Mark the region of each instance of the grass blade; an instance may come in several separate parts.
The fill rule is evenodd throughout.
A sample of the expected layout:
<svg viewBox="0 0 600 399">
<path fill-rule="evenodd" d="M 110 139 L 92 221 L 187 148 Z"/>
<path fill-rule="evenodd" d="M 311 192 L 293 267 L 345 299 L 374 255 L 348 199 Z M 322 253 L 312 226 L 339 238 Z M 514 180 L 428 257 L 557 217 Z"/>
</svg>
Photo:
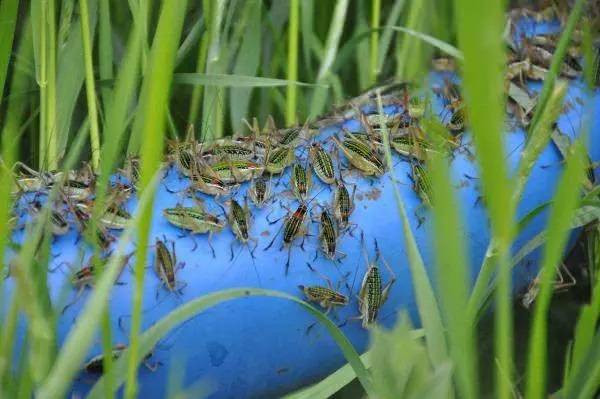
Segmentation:
<svg viewBox="0 0 600 399">
<path fill-rule="evenodd" d="M 109 80 L 113 78 L 113 48 L 111 34 L 112 36 L 112 29 L 110 9 L 110 4 L 109 0 L 100 0 L 99 9 L 99 33 L 98 37 L 99 65 L 99 76 L 101 80 Z M 104 113 L 108 109 L 111 97 L 111 89 L 108 87 L 102 87 L 101 91 L 104 109 Z"/>
<path fill-rule="evenodd" d="M 92 160 L 92 167 L 94 171 L 99 172 L 100 146 L 100 139 L 97 108 L 96 103 L 96 93 L 93 69 L 92 52 L 92 46 L 89 25 L 89 15 L 88 0 L 80 0 L 81 26 L 81 30 L 85 70 L 85 77 L 88 112 L 88 116 L 90 124 L 90 133 Z"/>
<path fill-rule="evenodd" d="M 445 318 L 451 357 L 454 365 L 457 389 L 461 398 L 475 398 L 479 396 L 476 348 L 474 336 L 473 323 L 465 309 L 467 304 L 469 287 L 469 269 L 463 237 L 464 229 L 459 219 L 461 214 L 456 211 L 459 207 L 451 182 L 449 170 L 449 164 L 445 157 L 445 150 L 447 133 L 442 125 L 434 121 L 424 124 L 424 129 L 434 136 L 432 140 L 439 142 L 439 150 L 432 153 L 428 169 L 431 176 L 433 192 L 433 204 L 432 208 L 434 227 L 434 234 L 436 261 L 437 268 L 436 273 L 440 295 L 440 305 Z M 447 239 L 454 236 L 453 240 Z"/>
<path fill-rule="evenodd" d="M 173 83 L 177 84 L 198 85 L 220 87 L 270 87 L 285 86 L 289 84 L 289 81 L 282 79 L 260 77 L 240 75 L 220 74 L 183 73 L 174 73 Z M 328 87 L 327 85 L 319 84 L 312 84 L 300 82 L 294 82 L 295 85 L 311 87 Z"/>
<path fill-rule="evenodd" d="M 321 85 L 324 81 L 335 59 L 338 49 L 341 37 L 345 23 L 349 0 L 337 0 L 328 33 L 323 58 L 317 76 L 317 84 Z M 310 120 L 321 113 L 325 105 L 327 96 L 327 92 L 324 88 L 320 87 L 313 93 L 309 113 Z"/>
<path fill-rule="evenodd" d="M 381 0 L 373 0 L 371 4 L 371 25 L 370 48 L 369 80 L 371 85 L 375 83 L 377 79 L 378 71 L 378 67 L 379 35 L 380 17 L 381 11 Z"/>
<path fill-rule="evenodd" d="M 151 198 L 146 204 L 138 206 L 141 216 L 137 224 L 138 237 L 135 268 L 135 289 L 132 301 L 132 322 L 130 334 L 130 347 L 133 353 L 138 353 L 139 338 L 138 334 L 140 330 L 145 271 L 154 192 L 154 187 L 149 184 L 158 171 L 163 152 L 164 132 L 170 89 L 178 43 L 181 35 L 187 4 L 187 0 L 181 0 L 177 2 L 163 3 L 143 84 L 139 107 L 134 124 L 130 148 L 137 153 L 142 137 L 141 150 L 141 168 L 140 187 L 143 195 L 149 194 Z M 128 364 L 125 398 L 134 398 L 137 394 L 137 372 L 138 362 L 132 357 Z"/>
<path fill-rule="evenodd" d="M 546 244 L 544 250 L 540 281 L 540 289 L 535 305 L 532 330 L 530 336 L 530 342 L 527 371 L 526 397 L 532 399 L 546 397 L 547 337 L 547 314 L 553 290 L 553 282 L 568 238 L 569 226 L 579 200 L 579 189 L 584 179 L 585 161 L 584 155 L 585 149 L 582 142 L 578 141 L 573 144 L 572 152 L 567 160 L 564 172 L 557 186 L 557 190 L 550 211 L 548 222 Z"/>
<path fill-rule="evenodd" d="M 233 75 L 244 75 L 255 76 L 258 71 L 260 61 L 261 37 L 262 24 L 261 21 L 261 13 L 262 3 L 256 0 L 254 0 L 248 5 L 250 8 L 250 22 L 246 27 L 245 34 L 239 51 L 233 71 Z M 247 117 L 248 110 L 252 92 L 250 88 L 232 88 L 230 94 L 230 105 L 231 125 L 234 131 L 241 131 L 243 127 L 242 118 Z"/>
<path fill-rule="evenodd" d="M 234 288 L 205 295 L 179 306 L 157 322 L 140 336 L 140 344 L 137 358 L 138 360 L 154 348 L 156 344 L 172 330 L 179 325 L 207 309 L 225 301 L 252 296 L 266 296 L 285 299 L 299 304 L 303 309 L 311 314 L 325 327 L 336 342 L 351 365 L 369 397 L 375 397 L 369 374 L 356 351 L 341 330 L 326 316 L 311 305 L 289 294 L 277 291 L 254 288 Z M 133 351 L 130 347 L 117 361 L 114 368 L 114 376 L 117 387 L 123 380 L 123 372 L 125 365 Z M 104 376 L 98 380 L 88 397 L 90 399 L 98 399 L 102 397 L 104 386 Z"/>
<path fill-rule="evenodd" d="M 394 4 L 389 14 L 381 36 L 381 40 L 379 44 L 377 67 L 377 75 L 381 72 L 388 53 L 392 38 L 393 31 L 392 31 L 391 27 L 395 25 L 398 20 L 403 9 L 405 4 L 405 0 L 395 0 Z"/>
<path fill-rule="evenodd" d="M 2 99 L 8 68 L 9 61 L 12 53 L 13 42 L 17 18 L 17 13 L 19 2 L 19 0 L 5 0 L 0 5 L 0 36 L 2 39 L 0 42 L 0 106 L 2 103 Z"/>
<path fill-rule="evenodd" d="M 448 352 L 442 319 L 436 299 L 414 236 L 410 224 L 403 201 L 396 183 L 397 181 L 392 167 L 393 163 L 389 142 L 389 133 L 384 123 L 382 131 L 385 157 L 388 168 L 393 183 L 395 200 L 402 219 L 402 227 L 413 283 L 416 301 L 421 321 L 425 334 L 430 362 L 435 365 L 444 363 L 448 358 Z M 378 111 L 383 118 L 383 108 L 380 95 L 377 96 Z"/>
<path fill-rule="evenodd" d="M 395 26 L 387 26 L 384 28 L 394 31 L 401 32 L 419 39 L 420 40 L 459 60 L 463 60 L 463 55 L 461 51 L 452 45 L 434 37 L 427 34 L 416 31 L 412 29 L 403 27 Z"/>
<path fill-rule="evenodd" d="M 299 39 L 299 21 L 300 7 L 299 0 L 290 0 L 288 36 L 288 42 L 287 73 L 287 80 L 291 83 L 288 83 L 286 91 L 286 110 L 285 119 L 288 126 L 295 124 L 297 115 L 296 116 L 297 108 L 297 87 L 293 82 L 298 81 L 298 57 L 299 47 L 298 43 Z"/>
</svg>

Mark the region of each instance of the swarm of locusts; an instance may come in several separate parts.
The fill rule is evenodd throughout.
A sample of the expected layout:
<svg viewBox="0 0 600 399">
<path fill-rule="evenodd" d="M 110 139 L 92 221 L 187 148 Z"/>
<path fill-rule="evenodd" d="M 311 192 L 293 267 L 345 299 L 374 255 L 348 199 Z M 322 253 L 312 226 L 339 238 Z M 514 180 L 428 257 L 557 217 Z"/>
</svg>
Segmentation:
<svg viewBox="0 0 600 399">
<path fill-rule="evenodd" d="M 161 173 L 176 173 L 189 184 L 182 190 L 166 189 L 183 199 L 192 198 L 194 205 L 178 205 L 162 209 L 161 217 L 188 236 L 207 235 L 207 250 L 212 257 L 219 256 L 210 242 L 213 236 L 229 227 L 234 236 L 228 256 L 231 262 L 235 261 L 235 246 L 246 248 L 254 261 L 256 251 L 286 250 L 287 258 L 281 273 L 287 277 L 293 250 L 312 237 L 318 241 L 316 255 L 337 263 L 346 256 L 340 249 L 340 240 L 351 239 L 360 227 L 354 220 L 356 186 L 348 183 L 348 176 L 361 176 L 374 184 L 389 169 L 384 157 L 385 143 L 403 161 L 409 163 L 412 187 L 425 209 L 433 204 L 427 159 L 435 151 L 442 151 L 449 156 L 461 148 L 461 138 L 468 125 L 468 114 L 453 70 L 456 60 L 436 59 L 433 66 L 442 77 L 432 91 L 408 82 L 396 82 L 373 89 L 339 107 L 331 114 L 311 123 L 287 128 L 278 128 L 270 117 L 262 128 L 256 120 L 247 124 L 249 133 L 207 142 L 197 141 L 191 126 L 186 138 L 169 142 Z M 14 196 L 23 198 L 29 219 L 44 217 L 50 223 L 49 233 L 57 237 L 77 228 L 83 239 L 94 243 L 103 251 L 102 256 L 90 258 L 85 266 L 71 273 L 70 280 L 74 288 L 80 291 L 92 285 L 113 245 L 117 231 L 125 228 L 132 216 L 125 205 L 136 192 L 140 173 L 140 160 L 134 156 L 129 156 L 108 190 L 101 209 L 95 209 L 95 185 L 97 178 L 89 166 L 67 172 L 35 170 L 20 162 L 13 165 Z M 527 124 L 536 101 L 525 103 L 522 96 L 533 97 L 522 82 L 543 79 L 548 70 L 557 39 L 553 34 L 514 39 L 514 19 L 523 15 L 513 12 L 508 19 L 507 42 L 510 52 L 506 75 L 510 111 L 521 124 Z M 396 278 L 391 268 L 380 255 L 376 244 L 376 260 L 369 261 L 365 252 L 365 270 L 356 294 L 358 298 L 358 316 L 365 328 L 375 323 Z M 187 286 L 176 274 L 185 264 L 177 262 L 176 243 L 164 237 L 155 237 L 153 268 L 157 279 L 167 292 L 178 294 Z M 299 285 L 301 295 L 327 310 L 348 305 L 355 294 L 346 283 L 347 293 L 340 290 L 341 280 L 336 286 L 308 263 L 308 267 L 325 281 L 326 285 Z M 580 76 L 580 36 L 576 35 L 561 68 L 561 76 L 571 78 Z M 434 101 L 442 111 L 436 116 L 448 133 L 442 143 L 433 144 L 422 123 L 423 118 L 431 117 Z M 259 248 L 261 242 L 252 230 L 253 219 L 260 213 L 279 228 L 268 244 Z M 279 200 L 285 192 L 298 203 L 279 218 L 272 219 L 268 216 L 276 209 L 286 208 Z M 600 83 L 600 52 L 596 51 L 595 84 Z M 323 135 L 321 129 L 333 125 L 338 127 L 336 134 Z M 345 128 L 347 120 L 358 120 L 360 128 L 350 130 Z M 330 200 L 325 203 L 315 201 L 322 192 L 330 192 Z M 22 218 L 16 212 L 10 223 L 17 229 Z M 94 368 L 99 359 L 92 359 L 86 368 Z M 381 263 L 387 270 L 388 277 L 384 278 L 380 270 Z M 319 225 L 313 234 L 308 234 L 313 224 Z M 385 112 L 378 111 L 378 101 L 386 108 Z M 217 204 L 211 209 L 206 206 L 209 202 Z M 115 350 L 115 358 L 121 352 L 120 347 Z M 360 245 L 365 247 L 362 231 Z M 123 262 L 123 269 L 129 259 L 128 255 Z"/>
</svg>

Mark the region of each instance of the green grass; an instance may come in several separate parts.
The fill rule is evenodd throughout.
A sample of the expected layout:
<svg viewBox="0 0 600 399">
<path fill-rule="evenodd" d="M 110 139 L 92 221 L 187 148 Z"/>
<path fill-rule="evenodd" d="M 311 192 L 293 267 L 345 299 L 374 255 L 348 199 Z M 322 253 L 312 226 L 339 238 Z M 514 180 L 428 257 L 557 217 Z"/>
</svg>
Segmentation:
<svg viewBox="0 0 600 399">
<path fill-rule="evenodd" d="M 90 160 L 99 175 L 96 191 L 98 204 L 104 203 L 109 178 L 126 153 L 139 154 L 142 161 L 141 198 L 136 213 L 60 350 L 56 346 L 56 310 L 51 308 L 45 277 L 45 269 L 51 253 L 47 222 L 33 225 L 17 257 L 16 292 L 9 298 L 0 279 L 0 295 L 8 300 L 0 324 L 0 397 L 64 397 L 97 334 L 101 331 L 104 353 L 109 353 L 112 335 L 107 301 L 118 271 L 118 258 L 135 233 L 137 243 L 131 336 L 127 353 L 117 361 L 105 361 L 106 373 L 92 389 L 91 397 L 112 397 L 123 384 L 126 398 L 134 398 L 138 391 L 137 370 L 144 355 L 173 328 L 218 302 L 253 295 L 264 295 L 294 301 L 326 327 L 350 363 L 320 383 L 289 395 L 294 398 L 327 398 L 356 377 L 370 397 L 479 397 L 483 389 L 479 376 L 493 370 L 495 396 L 506 399 L 523 386 L 527 398 L 547 397 L 548 379 L 547 324 L 555 267 L 561 260 L 569 229 L 599 221 L 598 189 L 583 185 L 585 141 L 560 146 L 567 159 L 554 199 L 518 222 L 515 210 L 537 157 L 553 138 L 552 124 L 562 109 L 566 88 L 556 75 L 586 2 L 578 0 L 572 8 L 539 98 L 516 173 L 510 174 L 502 147 L 505 112 L 503 70 L 506 58 L 501 37 L 504 26 L 504 3 L 473 0 L 407 2 L 403 0 L 339 0 L 319 3 L 313 0 L 168 2 L 89 0 L 26 2 L 5 0 L 0 3 L 0 112 L 2 166 L 0 170 L 0 248 L 9 244 L 7 221 L 12 208 L 10 166 L 19 159 L 43 170 L 71 168 L 81 160 Z M 262 125 L 269 114 L 281 125 L 300 124 L 329 110 L 333 105 L 389 78 L 415 80 L 422 85 L 433 53 L 450 55 L 458 61 L 493 238 L 474 286 L 470 288 L 467 244 L 456 232 L 462 229 L 458 202 L 450 182 L 447 158 L 434 156 L 430 165 L 433 193 L 434 276 L 429 277 L 397 186 L 394 191 L 422 329 L 416 333 L 404 315 L 392 331 L 374 330 L 369 355 L 361 358 L 343 334 L 324 314 L 304 302 L 283 293 L 249 288 L 216 292 L 180 306 L 148 330 L 142 331 L 141 305 L 153 192 L 167 134 L 176 137 L 193 125 L 197 136 L 205 141 L 248 130 L 241 120 L 257 116 Z M 598 389 L 600 377 L 600 335 L 597 328 L 600 312 L 599 260 L 600 234 L 590 235 L 591 301 L 580 309 L 558 394 L 568 398 L 591 397 Z M 539 297 L 535 306 L 525 375 L 518 375 L 514 366 L 512 270 L 521 259 L 539 246 L 544 253 Z M 477 355 L 482 346 L 476 338 L 479 318 L 492 304 L 495 314 L 494 362 L 483 365 Z M 511 243 L 524 225 L 541 210 L 549 208 L 548 228 L 513 254 Z M 29 323 L 19 363 L 12 368 L 18 314 L 24 314 Z M 422 121 L 432 141 L 443 141 L 444 130 L 429 113 Z M 585 60 L 592 60 L 591 44 L 598 26 L 583 24 Z M 388 132 L 382 131 L 387 165 L 392 165 Z M 4 251 L 0 251 L 0 276 L 6 266 Z M 591 67 L 583 73 L 591 83 Z"/>
</svg>

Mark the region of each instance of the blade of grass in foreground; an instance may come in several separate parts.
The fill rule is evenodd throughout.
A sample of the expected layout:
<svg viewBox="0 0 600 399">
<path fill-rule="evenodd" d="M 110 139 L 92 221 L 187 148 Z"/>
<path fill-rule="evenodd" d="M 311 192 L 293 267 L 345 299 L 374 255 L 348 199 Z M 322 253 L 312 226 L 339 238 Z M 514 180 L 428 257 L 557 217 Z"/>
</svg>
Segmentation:
<svg viewBox="0 0 600 399">
<path fill-rule="evenodd" d="M 140 188 L 142 193 L 151 197 L 147 203 L 138 207 L 141 216 L 137 224 L 138 239 L 137 243 L 135 269 L 135 288 L 132 300 L 132 321 L 129 344 L 133 354 L 138 353 L 139 333 L 141 326 L 144 280 L 149 236 L 151 227 L 152 207 L 155 187 L 148 185 L 158 170 L 162 159 L 164 140 L 164 129 L 168 107 L 170 89 L 176 53 L 183 26 L 184 17 L 187 7 L 187 0 L 180 0 L 167 3 L 163 3 L 144 79 L 139 106 L 134 124 L 131 147 L 137 150 L 143 137 L 141 152 L 141 167 Z M 137 373 L 139 359 L 132 357 L 128 364 L 125 398 L 136 398 L 138 388 Z"/>
<path fill-rule="evenodd" d="M 11 58 L 13 41 L 17 19 L 17 13 L 19 2 L 19 0 L 4 0 L 0 5 L 0 36 L 2 39 L 0 42 L 0 106 L 2 102 L 2 96 L 6 79 L 10 56 Z"/>
<path fill-rule="evenodd" d="M 448 360 L 448 350 L 442 320 L 437 302 L 413 233 L 410 224 L 403 201 L 398 188 L 394 170 L 391 166 L 393 162 L 389 142 L 389 133 L 384 123 L 382 132 L 386 164 L 392 180 L 395 200 L 402 220 L 402 229 L 412 277 L 416 301 L 421 321 L 425 334 L 430 361 L 434 365 L 441 364 Z M 378 92 L 377 101 L 379 115 L 383 116 L 383 108 L 381 97 Z"/>
<path fill-rule="evenodd" d="M 172 311 L 140 335 L 140 345 L 136 358 L 138 362 L 155 347 L 157 343 L 176 327 L 207 309 L 225 301 L 252 296 L 265 296 L 285 299 L 296 303 L 312 315 L 326 328 L 341 350 L 353 369 L 368 395 L 373 398 L 377 397 L 373 390 L 369 374 L 355 349 L 340 329 L 326 316 L 311 305 L 294 296 L 278 291 L 254 288 L 234 288 L 205 295 L 182 305 Z M 123 382 L 123 371 L 132 351 L 131 347 L 116 361 L 114 369 L 114 378 L 117 386 Z M 103 397 L 105 375 L 98 380 L 89 394 L 88 399 L 99 399 Z"/>
<path fill-rule="evenodd" d="M 447 135 L 444 126 L 433 120 L 424 125 L 424 129 L 432 136 L 432 140 L 438 142 L 438 150 L 431 153 L 426 174 L 430 172 L 433 192 L 432 206 L 436 263 L 436 273 L 440 295 L 440 306 L 445 317 L 450 353 L 454 366 L 457 389 L 461 398 L 476 398 L 479 394 L 478 383 L 476 342 L 474 338 L 474 325 L 465 309 L 467 305 L 469 286 L 469 267 L 465 250 L 464 231 L 460 218 L 459 206 L 452 187 L 449 170 L 450 166 L 446 158 Z"/>
<path fill-rule="evenodd" d="M 483 2 L 479 0 L 455 0 L 455 24 L 457 31 L 459 47 L 464 56 L 463 69 L 463 80 L 469 120 L 472 129 L 481 175 L 484 196 L 490 220 L 493 241 L 497 242 L 497 255 L 494 259 L 498 265 L 498 288 L 496 292 L 495 353 L 498 360 L 498 367 L 496 371 L 496 393 L 499 399 L 507 399 L 511 397 L 511 385 L 513 360 L 512 347 L 512 294 L 509 257 L 512 232 L 515 227 L 514 212 L 510 203 L 510 190 L 508 173 L 505 157 L 502 131 L 505 114 L 504 97 L 504 78 L 503 73 L 505 62 L 504 46 L 502 38 L 505 17 L 504 10 L 504 2 Z"/>
<path fill-rule="evenodd" d="M 531 329 L 527 369 L 526 394 L 527 399 L 540 399 L 546 396 L 547 339 L 547 314 L 550 304 L 557 267 L 560 263 L 563 252 L 568 238 L 570 223 L 579 200 L 580 191 L 579 190 L 584 178 L 585 163 L 584 159 L 585 149 L 582 143 L 579 139 L 573 144 L 572 152 L 567 160 L 564 172 L 557 186 L 550 212 L 547 230 L 547 240 L 544 250 L 541 273 L 540 290 L 535 305 L 532 331 Z"/>
<path fill-rule="evenodd" d="M 281 79 L 241 75 L 221 74 L 184 73 L 174 73 L 173 83 L 195 85 L 222 87 L 270 87 L 285 86 L 291 83 L 287 80 Z M 293 82 L 295 85 L 325 88 L 329 86 L 322 84 L 312 84 L 300 82 Z"/>
</svg>

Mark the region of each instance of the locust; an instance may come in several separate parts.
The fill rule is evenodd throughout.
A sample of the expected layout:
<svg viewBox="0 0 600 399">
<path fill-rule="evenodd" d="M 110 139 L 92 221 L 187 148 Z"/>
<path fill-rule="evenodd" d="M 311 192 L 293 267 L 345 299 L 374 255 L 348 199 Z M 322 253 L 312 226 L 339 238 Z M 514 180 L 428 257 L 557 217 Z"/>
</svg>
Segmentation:
<svg viewBox="0 0 600 399">
<path fill-rule="evenodd" d="M 301 247 L 303 250 L 304 239 L 307 233 L 306 219 L 308 212 L 308 206 L 320 193 L 322 190 L 314 196 L 310 201 L 301 203 L 293 213 L 289 212 L 285 218 L 284 223 L 264 250 L 268 250 L 273 244 L 279 234 L 283 229 L 283 242 L 280 250 L 287 246 L 288 250 L 288 253 L 285 270 L 285 275 L 287 275 L 289 270 L 292 245 L 296 238 L 303 237 L 303 241 Z M 270 222 L 271 223 L 275 223 L 278 221 Z"/>
<path fill-rule="evenodd" d="M 249 180 L 262 173 L 264 167 L 251 161 L 241 160 L 223 160 L 211 166 L 212 171 L 215 173 L 220 180 L 227 184 L 237 184 Z"/>
<path fill-rule="evenodd" d="M 423 205 L 427 206 L 431 206 L 432 202 L 432 191 L 431 180 L 429 174 L 425 169 L 422 164 L 417 162 L 411 163 L 412 173 L 413 189 L 421 199 Z"/>
<path fill-rule="evenodd" d="M 390 266 L 382 259 L 391 276 L 390 280 L 387 284 L 383 285 L 380 271 L 376 261 L 380 258 L 379 250 L 376 242 L 375 244 L 377 254 L 375 262 L 370 263 L 365 253 L 368 268 L 363 278 L 358 298 L 359 310 L 360 314 L 357 318 L 362 320 L 362 327 L 366 329 L 376 321 L 379 311 L 385 303 L 389 295 L 390 290 L 396 280 L 396 276 Z"/>
<path fill-rule="evenodd" d="M 323 183 L 331 185 L 335 183 L 335 173 L 332 160 L 330 156 L 324 149 L 320 143 L 313 142 L 309 149 L 309 156 L 310 162 L 314 171 L 319 178 Z"/>
<path fill-rule="evenodd" d="M 91 358 L 90 360 L 86 362 L 84 366 L 84 370 L 88 373 L 93 374 L 100 374 L 104 373 L 104 355 L 100 354 Z M 116 344 L 111 351 L 111 356 L 113 360 L 118 359 L 127 348 L 127 346 L 123 344 Z M 151 371 L 154 372 L 160 364 L 159 362 L 153 363 L 149 363 L 149 359 L 153 356 L 152 351 L 144 356 L 143 363 L 146 368 Z"/>
<path fill-rule="evenodd" d="M 168 248 L 168 242 L 166 238 L 162 240 L 155 238 L 155 246 L 154 269 L 165 288 L 170 292 L 176 292 L 180 293 L 181 289 L 183 289 L 185 285 L 180 284 L 176 279 L 175 274 L 178 267 L 175 247 L 175 243 L 171 240 L 171 249 Z"/>
<path fill-rule="evenodd" d="M 572 286 L 576 285 L 577 282 L 575 278 L 565 265 L 562 264 L 556 268 L 557 279 L 553 283 L 553 289 L 559 292 L 567 289 Z M 521 302 L 525 308 L 529 309 L 536 299 L 540 289 L 541 278 L 542 270 L 538 274 L 531 282 L 527 290 L 523 296 Z M 566 280 L 561 270 L 564 270 L 568 280 Z"/>
<path fill-rule="evenodd" d="M 311 286 L 299 285 L 298 287 L 304 294 L 307 300 L 313 302 L 317 303 L 326 310 L 325 314 L 329 313 L 335 306 L 344 306 L 348 304 L 349 298 L 345 295 L 341 293 L 336 289 L 334 289 L 330 280 L 325 276 L 319 273 L 307 263 L 307 265 L 311 271 L 318 273 L 327 283 L 327 287 L 320 285 L 309 285 Z"/>
<path fill-rule="evenodd" d="M 245 202 L 243 207 L 234 199 L 229 200 L 230 206 L 228 214 L 228 222 L 236 238 L 243 244 L 247 246 L 252 258 L 254 258 L 254 251 L 256 248 L 257 240 L 249 235 L 251 215 L 246 202 Z M 250 241 L 254 242 L 255 246 L 251 251 L 248 244 Z M 233 246 L 232 242 L 231 249 L 231 256 L 230 260 L 234 260 Z"/>
<path fill-rule="evenodd" d="M 287 166 L 288 166 L 293 162 L 294 158 L 294 149 L 290 146 L 282 146 L 274 149 L 268 152 L 266 157 L 265 168 L 266 171 L 271 174 L 278 174 L 283 172 Z"/>
<path fill-rule="evenodd" d="M 370 146 L 359 139 L 354 137 L 349 132 L 350 136 L 346 138 L 341 142 L 334 136 L 331 137 L 338 147 L 348 159 L 351 164 L 362 172 L 365 176 L 381 176 L 384 172 L 384 165 L 375 152 Z"/>
<path fill-rule="evenodd" d="M 253 184 L 251 186 L 248 191 L 250 198 L 255 205 L 261 209 L 270 198 L 271 194 L 271 181 L 270 179 L 268 185 L 263 175 L 253 180 Z"/>
<path fill-rule="evenodd" d="M 62 235 L 66 234 L 69 230 L 70 226 L 68 222 L 62 214 L 54 209 L 51 208 L 49 218 L 51 225 L 51 231 L 53 235 Z M 34 201 L 32 204 L 32 210 L 34 214 L 39 214 L 42 210 L 42 204 L 38 201 Z"/>
<path fill-rule="evenodd" d="M 136 186 L 140 178 L 140 162 L 139 157 L 131 156 L 125 160 L 124 168 L 120 171 L 123 175 L 129 182 L 132 186 Z"/>
<path fill-rule="evenodd" d="M 463 132 L 467 118 L 466 110 L 464 106 L 461 106 L 454 111 L 452 115 L 451 119 L 447 125 L 450 130 L 454 132 Z"/>
<path fill-rule="evenodd" d="M 221 159 L 240 160 L 247 160 L 251 159 L 254 155 L 253 151 L 242 144 L 231 141 L 227 141 L 227 142 L 215 144 L 210 147 L 206 152 L 213 154 Z"/>
<path fill-rule="evenodd" d="M 17 194 L 21 192 L 34 192 L 43 190 L 50 186 L 61 179 L 64 173 L 60 172 L 39 172 L 35 170 L 23 163 L 18 161 L 13 166 L 11 170 L 15 178 L 15 188 L 12 193 Z"/>
<path fill-rule="evenodd" d="M 100 216 L 99 221 L 102 226 L 109 229 L 120 230 L 124 229 L 131 218 L 131 214 L 127 210 L 115 203 L 110 203 L 106 209 L 106 211 Z M 82 212 L 90 215 L 92 211 L 88 202 L 79 202 L 74 205 Z"/>
<path fill-rule="evenodd" d="M 75 201 L 82 201 L 88 199 L 92 194 L 92 186 L 83 182 L 76 180 L 70 179 L 66 179 L 61 186 L 61 190 L 66 197 L 70 200 Z"/>
<path fill-rule="evenodd" d="M 299 201 L 305 201 L 310 191 L 312 180 L 312 174 L 307 172 L 307 171 L 303 166 L 298 163 L 295 163 L 292 169 L 291 184 L 292 182 L 292 190 L 294 194 Z"/>
<path fill-rule="evenodd" d="M 351 196 L 346 187 L 341 178 L 337 180 L 336 187 L 334 194 L 332 207 L 334 216 L 341 231 L 348 229 L 350 216 L 354 210 L 354 198 L 356 189 L 356 185 L 354 186 L 352 194 Z"/>
<path fill-rule="evenodd" d="M 214 259 L 216 255 L 211 243 L 212 233 L 219 232 L 225 227 L 225 223 L 215 215 L 207 212 L 200 207 L 189 207 L 175 206 L 177 207 L 163 209 L 163 214 L 168 222 L 180 228 L 191 231 L 192 234 L 203 234 L 208 233 L 208 243 Z"/>
<path fill-rule="evenodd" d="M 337 250 L 338 232 L 333 219 L 327 209 L 328 208 L 323 208 L 320 215 L 319 232 L 319 239 L 321 243 L 321 248 L 326 257 L 331 260 L 335 260 L 337 254 L 341 253 L 343 258 L 346 255 Z"/>
<path fill-rule="evenodd" d="M 199 191 L 206 194 L 215 196 L 226 195 L 229 191 L 224 181 L 221 180 L 216 174 L 209 172 L 203 170 L 191 176 L 192 185 L 191 188 Z"/>
<path fill-rule="evenodd" d="M 74 206 L 71 205 L 70 201 L 66 201 L 75 217 L 80 232 L 90 241 L 99 245 L 101 249 L 106 250 L 115 239 L 115 238 L 106 231 L 102 224 L 95 224 L 95 231 L 91 232 L 89 230 L 89 222 L 90 216 L 89 208 L 83 208 L 78 204 Z"/>
<path fill-rule="evenodd" d="M 419 130 L 413 130 L 409 128 L 408 134 L 395 135 L 391 137 L 390 144 L 392 147 L 399 155 L 421 161 L 425 161 L 427 158 L 427 153 L 432 150 L 431 145 L 420 137 Z"/>
</svg>

